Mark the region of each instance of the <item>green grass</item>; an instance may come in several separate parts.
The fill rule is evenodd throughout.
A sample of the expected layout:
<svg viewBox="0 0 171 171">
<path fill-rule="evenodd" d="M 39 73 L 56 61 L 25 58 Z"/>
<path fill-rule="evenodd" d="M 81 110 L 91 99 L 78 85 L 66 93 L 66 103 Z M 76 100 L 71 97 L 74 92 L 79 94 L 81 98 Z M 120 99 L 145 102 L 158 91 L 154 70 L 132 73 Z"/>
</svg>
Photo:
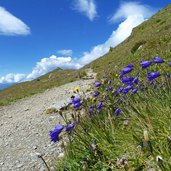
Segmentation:
<svg viewBox="0 0 171 171">
<path fill-rule="evenodd" d="M 74 121 L 79 117 L 79 123 L 70 134 L 67 134 L 70 140 L 67 147 L 65 147 L 65 158 L 55 164 L 58 166 L 56 170 L 79 171 L 85 170 L 90 171 L 100 170 L 104 171 L 115 170 L 137 171 L 146 170 L 152 168 L 156 170 L 169 171 L 171 170 L 171 109 L 170 105 L 171 103 L 171 78 L 166 77 L 166 73 L 171 73 L 171 67 L 168 66 L 168 62 L 166 59 L 164 64 L 155 64 L 144 70 L 140 68 L 139 64 L 134 67 L 133 71 L 129 74 L 126 75 L 133 76 L 139 71 L 139 82 L 138 86 L 134 85 L 134 88 L 137 87 L 139 88 L 138 94 L 134 94 L 130 91 L 125 95 L 115 93 L 116 88 L 123 86 L 123 85 L 115 75 L 115 73 L 106 78 L 100 88 L 96 88 L 92 91 L 100 91 L 100 95 L 92 101 L 91 99 L 84 101 L 83 105 L 84 111 L 89 111 L 90 105 L 95 105 L 94 111 L 90 116 L 89 112 L 85 112 L 85 117 L 80 118 L 77 113 L 75 113 Z M 146 79 L 147 71 L 158 71 L 161 75 L 160 77 L 156 78 L 152 84 Z M 102 100 L 104 105 L 100 114 L 97 111 L 97 105 Z M 108 86 L 108 80 L 112 80 L 111 86 L 114 90 L 107 92 L 105 90 Z M 119 107 L 122 111 L 119 116 L 114 115 L 114 111 Z"/>
</svg>

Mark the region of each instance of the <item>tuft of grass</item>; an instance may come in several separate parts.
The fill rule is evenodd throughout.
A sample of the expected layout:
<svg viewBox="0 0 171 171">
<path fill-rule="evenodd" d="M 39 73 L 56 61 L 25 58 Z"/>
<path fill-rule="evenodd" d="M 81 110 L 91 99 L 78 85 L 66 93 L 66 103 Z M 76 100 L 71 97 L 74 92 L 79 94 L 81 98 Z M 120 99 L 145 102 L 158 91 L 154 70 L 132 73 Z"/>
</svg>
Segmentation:
<svg viewBox="0 0 171 171">
<path fill-rule="evenodd" d="M 58 112 L 57 111 L 57 109 L 53 107 L 52 107 L 50 109 L 49 107 L 46 111 L 46 114 L 50 114 Z"/>
</svg>

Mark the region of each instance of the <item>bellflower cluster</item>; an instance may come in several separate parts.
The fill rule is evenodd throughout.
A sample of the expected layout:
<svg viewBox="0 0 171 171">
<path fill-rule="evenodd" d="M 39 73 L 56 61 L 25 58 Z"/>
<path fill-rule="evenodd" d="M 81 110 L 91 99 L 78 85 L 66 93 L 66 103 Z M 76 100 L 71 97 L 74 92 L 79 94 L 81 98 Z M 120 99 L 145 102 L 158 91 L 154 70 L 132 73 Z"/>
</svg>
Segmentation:
<svg viewBox="0 0 171 171">
<path fill-rule="evenodd" d="M 114 116 L 118 116 L 122 113 L 121 112 L 125 115 L 127 111 L 128 110 L 124 110 L 125 105 L 129 109 L 129 105 L 131 102 L 131 97 L 135 98 L 134 100 L 144 92 L 152 86 L 153 89 L 158 89 L 160 88 L 157 80 L 157 78 L 164 74 L 162 72 L 158 72 L 151 66 L 155 66 L 155 68 L 159 68 L 165 61 L 161 58 L 157 56 L 156 56 L 151 60 L 149 60 L 141 61 L 139 66 L 143 69 L 140 69 L 136 74 L 134 73 L 135 69 L 134 66 L 130 63 L 125 66 L 127 67 L 122 68 L 120 72 L 119 79 L 118 78 L 116 82 L 116 77 L 114 77 L 114 80 L 104 81 L 104 86 L 106 82 L 106 86 L 103 92 L 100 92 L 101 88 L 99 90 L 99 88 L 103 82 L 95 82 L 94 85 L 93 99 L 92 102 L 94 103 L 86 108 L 90 117 L 94 116 L 94 114 L 102 113 L 102 115 L 98 115 L 100 119 L 104 116 L 103 113 L 106 114 L 111 111 L 113 111 L 112 112 Z M 61 125 L 57 125 L 55 128 L 50 131 L 50 135 L 51 141 L 55 142 L 59 141 L 59 135 L 65 127 L 65 131 L 70 134 L 71 132 L 75 127 L 78 123 L 78 121 L 74 121 L 76 122 L 68 122 L 71 123 L 65 126 Z M 81 99 L 78 97 L 74 97 L 74 95 L 71 99 L 73 107 L 77 109 L 81 107 L 81 106 L 84 101 L 81 102 Z M 166 70 L 167 72 L 166 77 L 169 78 L 171 77 L 170 75 L 171 75 L 170 71 Z M 171 67 L 171 61 L 167 62 L 167 66 Z M 147 67 L 148 72 L 144 72 Z M 114 118 L 115 120 L 120 119 L 118 118 Z M 141 78 L 140 75 L 144 75 Z M 141 70 L 143 74 L 139 74 L 141 73 Z M 147 78 L 149 80 L 147 81 L 146 81 Z M 146 73 L 145 77 L 144 73 Z M 105 108 L 109 106 L 109 108 Z M 77 120 L 74 118 L 73 116 L 74 120 Z M 145 80 L 144 82 L 143 79 L 145 79 Z M 102 119 L 105 120 L 105 118 Z M 104 92 L 106 91 L 107 93 Z"/>
</svg>

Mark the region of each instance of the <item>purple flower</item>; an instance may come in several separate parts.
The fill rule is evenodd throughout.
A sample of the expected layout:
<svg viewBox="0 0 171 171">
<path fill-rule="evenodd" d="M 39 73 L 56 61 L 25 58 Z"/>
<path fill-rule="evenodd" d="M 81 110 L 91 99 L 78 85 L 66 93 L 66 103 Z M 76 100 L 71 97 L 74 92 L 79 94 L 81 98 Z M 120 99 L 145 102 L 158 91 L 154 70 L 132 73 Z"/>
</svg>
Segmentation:
<svg viewBox="0 0 171 171">
<path fill-rule="evenodd" d="M 168 62 L 168 64 L 171 68 L 171 62 Z"/>
<path fill-rule="evenodd" d="M 132 70 L 132 68 L 128 67 L 124 68 L 122 70 L 122 75 L 124 75 L 130 73 Z"/>
<path fill-rule="evenodd" d="M 93 113 L 94 109 L 95 106 L 93 105 L 91 105 L 89 111 L 90 114 Z"/>
<path fill-rule="evenodd" d="M 101 85 L 101 83 L 99 82 L 95 82 L 94 85 L 96 87 L 100 87 Z"/>
<path fill-rule="evenodd" d="M 74 108 L 78 108 L 82 105 L 81 104 L 79 101 L 78 103 L 74 103 L 73 106 Z"/>
<path fill-rule="evenodd" d="M 101 93 L 97 91 L 97 92 L 94 93 L 93 96 L 96 97 Z"/>
<path fill-rule="evenodd" d="M 133 77 L 124 77 L 126 78 L 122 78 L 122 83 L 125 84 L 132 82 L 134 79 Z"/>
<path fill-rule="evenodd" d="M 123 87 L 119 88 L 116 88 L 116 92 L 119 94 L 120 93 L 122 93 Z"/>
<path fill-rule="evenodd" d="M 92 111 L 95 109 L 91 108 L 90 107 L 89 111 L 90 114 L 94 112 Z"/>
<path fill-rule="evenodd" d="M 102 101 L 101 103 L 100 101 L 97 106 L 98 109 L 101 109 L 103 105 Z"/>
<path fill-rule="evenodd" d="M 138 84 L 139 80 L 137 77 L 133 80 L 133 83 Z"/>
<path fill-rule="evenodd" d="M 65 127 L 62 125 L 57 125 L 55 128 L 50 131 L 50 135 L 51 141 L 55 142 L 59 141 L 59 135 L 63 129 Z"/>
<path fill-rule="evenodd" d="M 142 67 L 142 69 L 144 69 L 150 66 L 152 62 L 150 61 L 143 61 L 140 63 Z"/>
<path fill-rule="evenodd" d="M 113 88 L 111 87 L 109 87 L 105 89 L 107 93 L 108 92 L 113 90 Z"/>
<path fill-rule="evenodd" d="M 98 114 L 100 114 L 102 109 L 101 108 L 97 110 Z"/>
<path fill-rule="evenodd" d="M 133 86 L 129 85 L 123 89 L 123 93 L 125 94 L 129 92 L 130 89 L 131 91 L 132 87 Z"/>
<path fill-rule="evenodd" d="M 127 64 L 126 68 L 127 67 L 132 68 L 134 66 L 131 64 Z"/>
<path fill-rule="evenodd" d="M 66 127 L 66 131 L 68 132 L 71 132 L 72 130 L 78 122 L 76 122 L 78 121 L 74 122 L 70 124 L 69 123 Z"/>
<path fill-rule="evenodd" d="M 157 72 L 148 72 L 148 79 L 149 81 L 153 81 L 153 79 L 154 79 L 160 76 L 161 75 Z"/>
<path fill-rule="evenodd" d="M 165 61 L 161 58 L 156 56 L 156 57 L 153 58 L 153 61 L 156 63 L 163 63 Z"/>
<path fill-rule="evenodd" d="M 90 148 L 91 152 L 94 152 L 96 150 L 96 146 L 95 142 L 94 142 L 90 144 Z"/>
<path fill-rule="evenodd" d="M 135 94 L 136 94 L 138 90 L 138 88 L 136 88 L 131 91 Z"/>
<path fill-rule="evenodd" d="M 120 76 L 119 74 L 119 79 L 122 79 L 123 77 L 122 73 Z"/>
<path fill-rule="evenodd" d="M 115 113 L 116 117 L 117 116 L 121 113 L 121 109 L 117 108 L 114 113 Z"/>
<path fill-rule="evenodd" d="M 73 99 L 72 97 L 72 102 L 73 104 L 78 103 L 80 103 L 80 100 L 82 99 L 74 97 Z"/>
<path fill-rule="evenodd" d="M 155 84 L 153 84 L 153 89 L 156 89 L 157 87 L 157 85 Z"/>
<path fill-rule="evenodd" d="M 108 82 L 108 86 L 110 86 L 112 82 L 110 79 Z"/>
</svg>

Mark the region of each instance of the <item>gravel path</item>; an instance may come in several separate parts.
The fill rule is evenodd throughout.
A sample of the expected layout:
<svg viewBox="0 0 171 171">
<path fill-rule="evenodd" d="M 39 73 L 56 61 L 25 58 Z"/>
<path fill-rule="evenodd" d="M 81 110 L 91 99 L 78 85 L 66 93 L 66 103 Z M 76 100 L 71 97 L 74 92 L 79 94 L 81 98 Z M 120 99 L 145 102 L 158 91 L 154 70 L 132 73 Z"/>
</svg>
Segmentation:
<svg viewBox="0 0 171 171">
<path fill-rule="evenodd" d="M 95 79 L 91 79 L 87 80 L 82 80 L 74 82 L 55 88 L 48 90 L 43 93 L 32 96 L 24 99 L 5 107 L 0 107 L 0 171 L 45 171 L 46 168 L 41 159 L 37 157 L 37 153 L 41 154 L 47 162 L 48 164 L 52 166 L 52 160 L 60 155 L 62 155 L 62 151 L 60 147 L 60 143 L 54 143 L 50 142 L 49 137 L 49 131 L 57 124 L 62 123 L 62 120 L 60 116 L 56 114 L 46 114 L 46 110 L 51 106 L 60 107 L 64 102 L 69 101 L 71 94 L 72 96 L 71 90 L 78 86 L 82 92 L 88 87 L 88 85 L 93 83 Z M 89 74 L 92 74 L 90 70 Z"/>
</svg>

